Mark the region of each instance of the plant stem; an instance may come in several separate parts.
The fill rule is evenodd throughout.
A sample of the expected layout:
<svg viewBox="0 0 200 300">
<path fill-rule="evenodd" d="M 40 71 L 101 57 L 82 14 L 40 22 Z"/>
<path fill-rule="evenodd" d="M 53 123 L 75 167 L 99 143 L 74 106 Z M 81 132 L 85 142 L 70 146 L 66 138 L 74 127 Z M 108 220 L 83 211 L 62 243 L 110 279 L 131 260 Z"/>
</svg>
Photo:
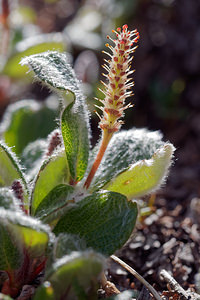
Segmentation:
<svg viewBox="0 0 200 300">
<path fill-rule="evenodd" d="M 100 148 L 89 174 L 84 185 L 85 188 L 88 189 L 95 174 L 100 164 L 107 147 L 111 138 L 113 134 L 113 132 L 108 132 L 108 130 L 104 129 L 103 131 L 103 135 Z"/>
<path fill-rule="evenodd" d="M 162 300 L 158 293 L 144 278 L 132 268 L 127 264 L 123 261 L 114 255 L 111 255 L 111 257 L 112 259 L 123 267 L 138 279 L 152 294 L 155 298 L 155 299 L 160 300 Z"/>
</svg>

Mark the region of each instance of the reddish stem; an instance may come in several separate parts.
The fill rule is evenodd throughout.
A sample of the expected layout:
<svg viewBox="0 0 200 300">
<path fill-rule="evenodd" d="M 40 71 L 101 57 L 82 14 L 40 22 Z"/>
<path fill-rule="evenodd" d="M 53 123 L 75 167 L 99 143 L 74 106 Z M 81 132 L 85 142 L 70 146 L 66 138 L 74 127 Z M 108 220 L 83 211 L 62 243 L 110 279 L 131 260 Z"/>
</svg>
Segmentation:
<svg viewBox="0 0 200 300">
<path fill-rule="evenodd" d="M 94 162 L 90 172 L 88 176 L 84 185 L 85 188 L 88 189 L 95 174 L 100 164 L 107 147 L 111 138 L 113 134 L 113 133 L 107 131 L 109 130 L 104 130 L 100 148 L 96 158 Z"/>
<path fill-rule="evenodd" d="M 16 297 L 18 295 L 19 289 L 16 283 L 15 284 L 15 279 L 14 272 L 12 271 L 7 271 L 8 279 L 4 281 L 1 289 L 1 293 L 6 294 L 4 295 L 8 295 L 12 297 Z"/>
</svg>

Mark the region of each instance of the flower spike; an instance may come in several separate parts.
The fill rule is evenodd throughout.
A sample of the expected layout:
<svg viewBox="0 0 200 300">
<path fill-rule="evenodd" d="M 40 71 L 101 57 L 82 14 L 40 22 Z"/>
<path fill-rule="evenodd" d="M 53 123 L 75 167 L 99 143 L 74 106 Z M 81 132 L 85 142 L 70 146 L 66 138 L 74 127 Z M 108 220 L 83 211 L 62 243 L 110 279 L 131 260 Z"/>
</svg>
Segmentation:
<svg viewBox="0 0 200 300">
<path fill-rule="evenodd" d="M 103 90 L 99 89 L 105 96 L 104 100 L 98 100 L 104 105 L 99 109 L 103 111 L 102 117 L 96 112 L 100 120 L 99 125 L 103 132 L 99 150 L 98 153 L 86 180 L 84 187 L 88 189 L 99 166 L 110 140 L 114 132 L 118 131 L 123 123 L 121 119 L 124 114 L 124 110 L 132 106 L 130 104 L 126 106 L 125 100 L 132 95 L 132 91 L 130 90 L 134 84 L 131 78 L 127 77 L 134 72 L 130 70 L 130 65 L 133 57 L 129 55 L 134 52 L 137 47 L 133 47 L 134 44 L 138 42 L 139 34 L 137 30 L 129 31 L 127 25 L 123 25 L 123 27 L 112 31 L 116 35 L 116 39 L 113 39 L 108 36 L 107 37 L 115 46 L 111 46 L 107 42 L 106 47 L 111 50 L 111 53 L 103 51 L 102 52 L 109 56 L 109 60 L 104 59 L 105 63 L 103 66 L 107 73 L 102 75 L 107 78 L 107 83 L 101 82 L 104 85 Z"/>
<path fill-rule="evenodd" d="M 133 45 L 137 43 L 139 38 L 139 34 L 137 30 L 129 31 L 126 24 L 121 28 L 111 31 L 116 34 L 116 39 L 113 39 L 108 36 L 106 37 L 115 44 L 112 46 L 107 43 L 106 47 L 110 49 L 112 53 L 103 52 L 110 56 L 111 60 L 107 61 L 102 67 L 109 73 L 103 74 L 109 81 L 105 84 L 104 82 L 104 89 L 103 93 L 105 94 L 103 114 L 99 125 L 102 130 L 106 130 L 110 133 L 113 133 L 119 130 L 121 126 L 120 118 L 123 117 L 124 111 L 128 106 L 125 106 L 125 100 L 130 94 L 128 91 L 134 84 L 131 78 L 127 77 L 134 71 L 130 71 L 130 64 L 132 60 L 130 54 L 134 52 L 137 46 L 133 47 Z"/>
</svg>

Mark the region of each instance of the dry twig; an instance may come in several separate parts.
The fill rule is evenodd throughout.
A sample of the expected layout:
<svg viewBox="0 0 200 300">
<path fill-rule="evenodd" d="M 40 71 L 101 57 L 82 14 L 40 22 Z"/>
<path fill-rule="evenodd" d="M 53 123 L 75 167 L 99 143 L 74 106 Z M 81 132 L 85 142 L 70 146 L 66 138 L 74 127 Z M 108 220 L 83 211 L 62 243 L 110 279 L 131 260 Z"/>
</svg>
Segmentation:
<svg viewBox="0 0 200 300">
<path fill-rule="evenodd" d="M 144 278 L 132 268 L 127 264 L 123 261 L 114 255 L 111 256 L 111 257 L 114 261 L 118 263 L 133 275 L 148 289 L 155 298 L 155 299 L 160 300 L 162 300 L 158 293 Z"/>
</svg>

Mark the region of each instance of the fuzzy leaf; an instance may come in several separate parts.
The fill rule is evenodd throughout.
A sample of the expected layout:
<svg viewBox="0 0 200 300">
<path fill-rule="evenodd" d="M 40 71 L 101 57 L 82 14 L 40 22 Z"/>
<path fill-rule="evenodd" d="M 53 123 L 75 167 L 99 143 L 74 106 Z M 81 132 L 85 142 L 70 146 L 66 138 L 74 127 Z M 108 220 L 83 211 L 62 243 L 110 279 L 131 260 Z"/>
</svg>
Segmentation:
<svg viewBox="0 0 200 300">
<path fill-rule="evenodd" d="M 64 41 L 63 36 L 59 33 L 54 33 L 52 34 L 47 34 L 34 36 L 30 38 L 25 39 L 17 44 L 16 47 L 15 52 L 8 60 L 4 68 L 3 73 L 9 76 L 10 77 L 17 79 L 27 76 L 27 70 L 28 70 L 26 66 L 19 66 L 19 64 L 22 58 L 26 56 L 34 54 L 43 52 L 49 50 L 56 50 L 61 52 L 65 51 L 66 47 L 66 41 Z"/>
<path fill-rule="evenodd" d="M 78 99 L 77 101 L 83 104 L 84 100 L 80 90 L 79 83 L 71 66 L 70 63 L 69 55 L 65 53 L 60 53 L 53 51 L 50 51 L 42 53 L 33 55 L 23 58 L 21 62 L 22 65 L 28 65 L 30 68 L 40 80 L 54 88 L 63 91 L 70 91 L 74 93 Z"/>
<path fill-rule="evenodd" d="M 69 172 L 68 165 L 66 157 L 64 150 L 59 150 L 61 151 L 57 152 L 44 162 L 36 178 L 34 185 L 32 194 L 31 207 L 31 212 L 34 216 L 36 210 L 45 197 L 46 197 L 53 188 L 60 184 L 68 183 L 69 179 Z"/>
<path fill-rule="evenodd" d="M 31 100 L 22 100 L 8 107 L 3 119 L 0 130 L 4 139 L 8 146 L 13 147 L 13 151 L 17 154 L 21 154 L 24 148 L 31 142 L 39 138 L 46 138 L 49 133 L 55 128 L 56 124 L 55 119 L 58 112 L 54 109 L 49 107 L 45 104 L 41 104 L 35 101 Z"/>
<path fill-rule="evenodd" d="M 62 132 L 65 148 L 66 153 L 69 165 L 70 173 L 75 182 L 79 181 L 83 178 L 85 171 L 87 167 L 89 152 L 89 145 L 87 141 L 88 139 L 88 132 L 85 128 L 81 126 L 80 115 L 73 111 L 73 103 L 68 105 L 64 111 L 62 115 L 62 119 L 61 124 Z"/>
<path fill-rule="evenodd" d="M 109 144 L 105 154 L 101 163 L 95 175 L 93 182 L 91 186 L 91 190 L 96 190 L 102 187 L 113 178 L 120 173 L 128 168 L 132 164 L 140 160 L 145 159 L 150 159 L 151 157 L 158 148 L 164 144 L 162 141 L 162 135 L 159 131 L 152 132 L 145 129 L 136 129 L 134 128 L 127 131 L 125 130 L 115 134 L 112 138 Z M 94 161 L 95 153 L 97 153 L 99 146 L 97 145 L 93 151 L 93 156 L 91 157 L 90 164 Z"/>
<path fill-rule="evenodd" d="M 7 187 L 11 186 L 14 180 L 18 179 L 22 182 L 24 187 L 23 191 L 24 195 L 24 200 L 25 204 L 28 204 L 28 197 L 29 199 L 28 193 L 28 189 L 26 181 L 20 165 L 14 153 L 1 141 L 0 142 L 0 186 L 3 187 Z"/>
<path fill-rule="evenodd" d="M 18 268 L 23 261 L 22 256 L 25 250 L 28 253 L 30 258 L 35 258 L 40 256 L 44 256 L 50 239 L 54 238 L 48 227 L 42 224 L 38 221 L 30 217 L 26 216 L 19 212 L 14 212 L 1 208 L 0 211 L 1 218 L 0 221 L 0 270 L 9 270 Z"/>
<path fill-rule="evenodd" d="M 83 252 L 74 252 L 59 259 L 52 265 L 52 269 L 48 272 L 47 270 L 46 281 L 43 285 L 45 285 L 52 288 L 52 294 L 56 295 L 56 298 L 43 298 L 44 300 L 49 299 L 70 299 L 68 300 L 78 299 L 83 300 L 92 299 L 96 300 L 97 296 L 96 291 L 99 285 L 98 281 L 103 268 L 104 259 L 101 255 L 96 253 L 92 251 L 87 251 Z M 40 299 L 42 298 L 37 298 L 37 294 L 41 293 L 40 288 L 34 299 Z"/>
<path fill-rule="evenodd" d="M 47 52 L 44 53 L 27 57 L 22 60 L 22 64 L 29 65 L 39 79 L 52 87 L 63 97 L 69 106 L 64 111 L 62 117 L 62 132 L 71 175 L 74 181 L 78 181 L 82 179 L 87 166 L 89 151 L 89 117 L 87 108 L 78 81 L 66 55 L 55 52 Z M 66 94 L 69 91 L 74 94 L 74 105 L 72 99 L 68 100 Z"/>
<path fill-rule="evenodd" d="M 43 199 L 37 207 L 35 213 L 35 217 L 39 218 L 41 220 L 46 223 L 58 218 L 61 215 L 63 215 L 69 202 L 69 201 L 73 199 L 72 193 L 74 192 L 74 188 L 72 186 L 68 185 L 61 184 L 59 185 L 58 185 L 49 192 Z"/>
<path fill-rule="evenodd" d="M 110 255 L 123 246 L 130 236 L 135 225 L 137 214 L 137 207 L 136 203 L 128 202 L 126 196 L 113 192 L 101 191 L 93 194 L 74 204 L 58 222 L 54 229 L 55 234 L 57 235 L 62 232 L 78 235 L 85 240 L 87 247 L 91 247 L 96 250 L 106 255 Z"/>
<path fill-rule="evenodd" d="M 104 188 L 111 191 L 118 192 L 122 193 L 130 199 L 143 196 L 154 191 L 158 189 L 164 181 L 167 174 L 169 168 L 171 164 L 173 153 L 175 149 L 172 144 L 167 143 L 155 152 L 151 159 L 147 160 L 143 160 L 131 165 L 129 169 L 123 172 L 116 177 L 107 184 Z"/>
</svg>

